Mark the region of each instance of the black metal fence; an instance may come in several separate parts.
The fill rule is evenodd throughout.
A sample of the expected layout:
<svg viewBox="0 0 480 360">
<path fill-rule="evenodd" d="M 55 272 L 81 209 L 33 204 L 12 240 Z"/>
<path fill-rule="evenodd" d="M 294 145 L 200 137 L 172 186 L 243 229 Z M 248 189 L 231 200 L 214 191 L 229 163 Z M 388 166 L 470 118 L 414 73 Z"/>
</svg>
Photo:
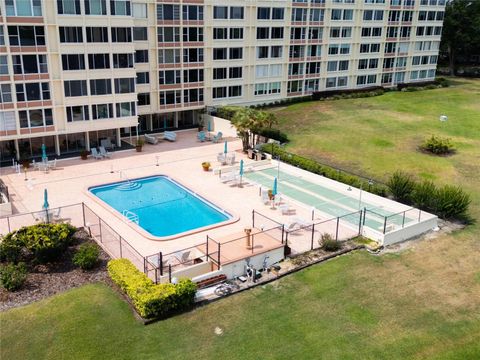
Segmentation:
<svg viewBox="0 0 480 360">
<path fill-rule="evenodd" d="M 420 209 L 412 208 L 407 209 L 407 210 L 392 214 L 388 215 L 380 214 L 372 210 L 364 209 L 363 224 L 370 221 L 381 224 L 374 229 L 384 234 L 400 229 L 415 223 L 420 223 L 422 220 L 422 212 Z"/>
</svg>

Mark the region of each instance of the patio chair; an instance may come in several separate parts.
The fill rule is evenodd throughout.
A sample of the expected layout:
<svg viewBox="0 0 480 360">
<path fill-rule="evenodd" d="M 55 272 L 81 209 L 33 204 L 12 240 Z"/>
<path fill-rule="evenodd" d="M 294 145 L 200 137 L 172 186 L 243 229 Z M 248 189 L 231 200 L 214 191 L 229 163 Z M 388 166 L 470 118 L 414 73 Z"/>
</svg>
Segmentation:
<svg viewBox="0 0 480 360">
<path fill-rule="evenodd" d="M 106 149 L 113 149 L 115 148 L 115 144 L 113 143 L 112 142 L 110 138 L 108 138 L 100 140 L 100 145 Z"/>
<path fill-rule="evenodd" d="M 177 136 L 175 132 L 167 131 L 165 131 L 163 137 L 164 139 L 172 142 L 176 141 L 176 138 Z"/>
<path fill-rule="evenodd" d="M 102 159 L 103 157 L 102 155 L 98 153 L 96 148 L 91 148 L 91 152 L 92 156 L 96 159 Z"/>
<path fill-rule="evenodd" d="M 235 162 L 235 153 L 231 153 L 233 154 L 227 154 L 226 157 L 226 163 L 230 165 L 233 165 Z"/>
<path fill-rule="evenodd" d="M 56 169 L 57 159 L 55 159 L 51 161 L 48 161 L 48 167 L 51 169 Z"/>
<path fill-rule="evenodd" d="M 303 227 L 312 226 L 313 223 L 311 221 L 307 221 L 299 217 L 297 217 L 293 219 L 293 222 L 297 223 L 300 227 Z"/>
<path fill-rule="evenodd" d="M 239 174 L 235 172 L 232 171 L 232 172 L 227 173 L 221 176 L 221 178 L 220 178 L 222 183 L 225 183 L 237 180 L 238 178 L 239 180 Z"/>
<path fill-rule="evenodd" d="M 102 145 L 101 147 L 100 145 L 99 150 L 100 155 L 106 158 L 110 158 L 111 156 L 111 155 Z"/>
<path fill-rule="evenodd" d="M 268 190 L 264 189 L 263 190 L 262 188 L 261 193 L 262 202 L 266 205 L 270 203 L 270 199 L 268 195 Z"/>
<path fill-rule="evenodd" d="M 222 140 L 223 134 L 223 133 L 219 131 L 216 135 L 215 134 L 212 140 L 213 143 L 217 143 Z"/>
<path fill-rule="evenodd" d="M 176 252 L 173 256 L 178 260 L 180 264 L 183 264 L 189 262 L 190 253 L 192 253 L 189 251 L 178 251 L 180 252 Z"/>
<path fill-rule="evenodd" d="M 150 144 L 154 145 L 158 143 L 158 141 L 157 137 L 156 137 L 152 135 L 146 134 L 144 135 L 145 139 L 145 142 Z"/>
<path fill-rule="evenodd" d="M 221 163 L 221 164 L 225 164 L 226 162 L 226 155 L 223 153 L 218 153 L 217 157 L 217 161 Z"/>
<path fill-rule="evenodd" d="M 32 165 L 34 170 L 39 170 L 39 163 L 37 163 L 34 159 Z"/>
<path fill-rule="evenodd" d="M 206 135 L 204 131 L 200 131 L 199 133 L 198 131 L 197 138 L 200 142 L 205 142 L 206 140 Z"/>
</svg>

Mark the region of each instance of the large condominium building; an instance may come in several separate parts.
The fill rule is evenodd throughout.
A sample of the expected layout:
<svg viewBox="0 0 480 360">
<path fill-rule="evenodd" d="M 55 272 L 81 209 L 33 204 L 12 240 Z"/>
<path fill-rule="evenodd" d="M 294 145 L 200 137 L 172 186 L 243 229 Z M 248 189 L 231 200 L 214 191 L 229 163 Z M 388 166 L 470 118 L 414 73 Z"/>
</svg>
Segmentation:
<svg viewBox="0 0 480 360">
<path fill-rule="evenodd" d="M 430 80 L 434 78 L 446 0 L 131 0 L 0 0 L 0 161 L 41 156 L 41 144 L 46 144 L 47 152 L 52 157 L 72 153 L 110 142 L 121 146 L 120 137 L 137 132 L 156 132 L 193 127 L 197 124 L 199 111 L 207 106 L 266 103 L 289 97 L 302 96 L 317 91 L 347 89 Z"/>
</svg>

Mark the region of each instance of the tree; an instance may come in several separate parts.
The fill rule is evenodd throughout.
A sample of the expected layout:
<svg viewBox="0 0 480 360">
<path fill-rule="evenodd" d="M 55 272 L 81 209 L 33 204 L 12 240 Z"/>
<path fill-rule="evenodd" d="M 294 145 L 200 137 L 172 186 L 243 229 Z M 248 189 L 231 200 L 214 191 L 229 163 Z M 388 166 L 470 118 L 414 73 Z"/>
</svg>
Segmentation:
<svg viewBox="0 0 480 360">
<path fill-rule="evenodd" d="M 258 132 L 260 129 L 264 128 L 268 125 L 273 121 L 271 117 L 268 112 L 255 110 L 250 108 L 238 108 L 237 110 L 231 119 L 231 123 L 236 127 L 238 135 L 242 138 L 242 143 L 243 151 L 247 151 L 251 146 L 249 145 L 255 143 L 254 134 Z"/>
<path fill-rule="evenodd" d="M 451 0 L 446 4 L 442 41 L 441 46 L 442 50 L 448 54 L 450 71 L 451 75 L 455 74 L 456 65 L 459 57 L 468 57 L 472 54 L 478 54 L 480 51 L 480 1 L 476 0 Z"/>
</svg>

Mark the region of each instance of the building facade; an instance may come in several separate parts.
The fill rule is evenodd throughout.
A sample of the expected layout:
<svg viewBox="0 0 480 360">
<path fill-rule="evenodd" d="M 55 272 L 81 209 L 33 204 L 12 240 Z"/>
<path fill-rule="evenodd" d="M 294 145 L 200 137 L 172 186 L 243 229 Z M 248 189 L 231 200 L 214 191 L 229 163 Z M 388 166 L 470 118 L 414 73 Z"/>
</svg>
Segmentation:
<svg viewBox="0 0 480 360">
<path fill-rule="evenodd" d="M 227 2 L 214 0 L 0 0 L 0 159 L 3 163 L 40 156 L 42 143 L 46 145 L 48 155 L 53 157 L 71 154 L 100 145 L 121 145 L 121 137 L 139 133 L 189 128 L 197 126 L 199 112 L 207 106 L 264 104 L 286 98 L 307 95 L 315 91 L 350 89 L 374 86 L 392 87 L 398 83 L 434 80 L 446 0 L 231 0 Z"/>
</svg>

